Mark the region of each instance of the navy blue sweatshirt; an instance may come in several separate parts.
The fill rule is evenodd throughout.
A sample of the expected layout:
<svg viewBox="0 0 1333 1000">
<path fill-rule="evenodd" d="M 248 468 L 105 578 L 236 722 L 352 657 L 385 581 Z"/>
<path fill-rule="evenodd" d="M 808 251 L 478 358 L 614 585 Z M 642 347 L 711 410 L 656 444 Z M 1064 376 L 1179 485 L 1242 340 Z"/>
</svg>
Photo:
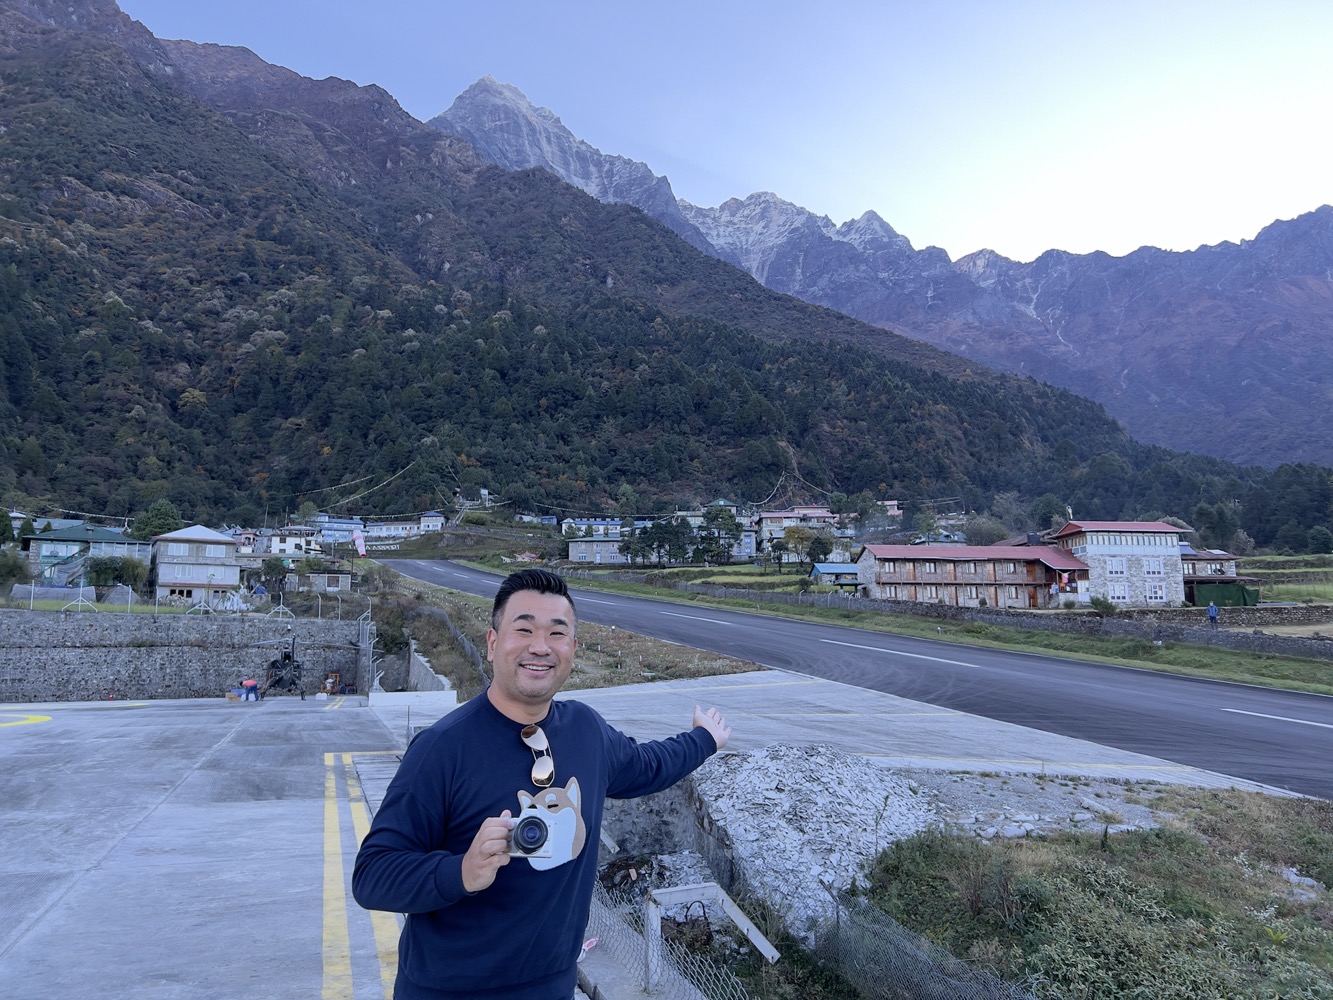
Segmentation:
<svg viewBox="0 0 1333 1000">
<path fill-rule="evenodd" d="M 605 797 L 630 798 L 666 789 L 696 768 L 717 749 L 712 736 L 700 727 L 666 740 L 640 744 L 609 726 L 592 708 L 575 701 L 555 700 L 541 725 L 549 742 L 556 773 L 552 786 L 539 790 L 530 780 L 534 754 L 519 737 L 522 726 L 501 714 L 484 694 L 470 700 L 418 736 L 407 751 L 357 856 L 352 883 L 354 897 L 362 907 L 408 914 L 400 940 L 395 999 L 467 997 L 501 1000 L 546 1000 L 572 996 L 597 867 L 599 835 Z M 492 885 L 472 895 L 462 888 L 461 861 L 483 821 L 507 809 L 513 817 L 539 813 L 550 831 L 550 859 L 515 858 L 499 869 Z"/>
</svg>

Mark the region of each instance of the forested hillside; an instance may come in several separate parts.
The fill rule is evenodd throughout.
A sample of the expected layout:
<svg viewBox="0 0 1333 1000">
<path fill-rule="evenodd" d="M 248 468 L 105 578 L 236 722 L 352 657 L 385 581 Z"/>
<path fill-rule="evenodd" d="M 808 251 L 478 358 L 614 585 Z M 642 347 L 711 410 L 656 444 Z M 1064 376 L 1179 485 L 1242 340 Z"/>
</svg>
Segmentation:
<svg viewBox="0 0 1333 1000">
<path fill-rule="evenodd" d="M 0 81 L 0 494 L 11 507 L 132 515 L 169 496 L 190 520 L 253 523 L 312 501 L 322 509 L 387 515 L 447 506 L 455 488 L 487 487 L 520 510 L 610 511 L 629 494 L 643 514 L 718 496 L 762 501 L 786 472 L 820 490 L 903 500 L 955 494 L 981 509 L 998 493 L 1056 494 L 1083 518 L 1172 514 L 1190 519 L 1200 504 L 1233 511 L 1260 544 L 1329 520 L 1327 469 L 1257 470 L 1136 444 L 1095 404 L 1029 380 L 1005 376 L 766 290 L 732 267 L 700 253 L 631 207 L 602 205 L 539 170 L 514 174 L 480 164 L 439 134 L 395 124 L 357 105 L 357 87 L 335 102 L 305 103 L 299 77 L 266 109 L 261 91 L 228 116 L 202 103 L 179 78 L 147 70 L 125 49 L 95 35 L 21 26 L 7 13 Z M 1300 480 L 1299 503 L 1272 495 L 1274 483 Z"/>
</svg>

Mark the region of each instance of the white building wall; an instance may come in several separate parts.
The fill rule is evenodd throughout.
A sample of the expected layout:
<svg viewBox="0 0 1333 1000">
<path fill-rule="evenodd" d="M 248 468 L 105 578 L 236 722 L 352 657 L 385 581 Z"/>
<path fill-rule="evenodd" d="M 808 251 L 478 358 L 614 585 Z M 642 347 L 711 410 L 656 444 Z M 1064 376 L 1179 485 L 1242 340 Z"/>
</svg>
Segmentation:
<svg viewBox="0 0 1333 1000">
<path fill-rule="evenodd" d="M 1182 604 L 1185 599 L 1183 566 L 1179 551 L 1178 536 L 1161 533 L 1091 532 L 1070 538 L 1069 552 L 1089 565 L 1088 590 L 1089 596 L 1101 596 L 1118 605 L 1133 607 L 1162 607 Z"/>
</svg>

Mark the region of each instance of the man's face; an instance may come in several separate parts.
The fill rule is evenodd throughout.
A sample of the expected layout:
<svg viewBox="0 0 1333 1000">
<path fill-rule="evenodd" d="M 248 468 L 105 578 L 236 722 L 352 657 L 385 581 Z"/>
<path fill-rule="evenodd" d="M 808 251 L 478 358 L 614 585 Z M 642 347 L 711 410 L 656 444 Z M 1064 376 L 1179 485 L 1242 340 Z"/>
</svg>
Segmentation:
<svg viewBox="0 0 1333 1000">
<path fill-rule="evenodd" d="M 576 646 L 574 613 L 570 602 L 564 597 L 532 591 L 518 591 L 511 596 L 501 612 L 499 625 L 489 630 L 487 636 L 487 657 L 493 668 L 493 680 L 487 695 L 501 712 L 516 721 L 538 721 L 545 716 L 549 703 L 572 672 Z"/>
</svg>

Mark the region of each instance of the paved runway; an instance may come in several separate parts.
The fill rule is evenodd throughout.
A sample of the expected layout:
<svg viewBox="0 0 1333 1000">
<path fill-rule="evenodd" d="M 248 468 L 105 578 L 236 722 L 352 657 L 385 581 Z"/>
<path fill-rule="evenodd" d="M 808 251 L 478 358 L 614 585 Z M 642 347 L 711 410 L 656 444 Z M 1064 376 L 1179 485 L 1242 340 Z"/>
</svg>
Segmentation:
<svg viewBox="0 0 1333 1000">
<path fill-rule="evenodd" d="M 371 708 L 366 696 L 304 701 L 278 696 L 257 704 L 206 700 L 0 705 L 0 978 L 4 995 L 39 1000 L 95 995 L 101 998 L 377 998 L 391 996 L 398 918 L 362 911 L 350 898 L 350 875 L 355 852 L 409 730 L 435 718 L 420 708 Z M 575 692 L 625 732 L 646 740 L 686 728 L 694 703 L 719 706 L 735 729 L 732 748 L 746 751 L 779 742 L 828 744 L 895 766 L 998 771 L 1041 771 L 1259 788 L 1226 776 L 804 676 L 770 671 L 723 677 Z"/>
</svg>

